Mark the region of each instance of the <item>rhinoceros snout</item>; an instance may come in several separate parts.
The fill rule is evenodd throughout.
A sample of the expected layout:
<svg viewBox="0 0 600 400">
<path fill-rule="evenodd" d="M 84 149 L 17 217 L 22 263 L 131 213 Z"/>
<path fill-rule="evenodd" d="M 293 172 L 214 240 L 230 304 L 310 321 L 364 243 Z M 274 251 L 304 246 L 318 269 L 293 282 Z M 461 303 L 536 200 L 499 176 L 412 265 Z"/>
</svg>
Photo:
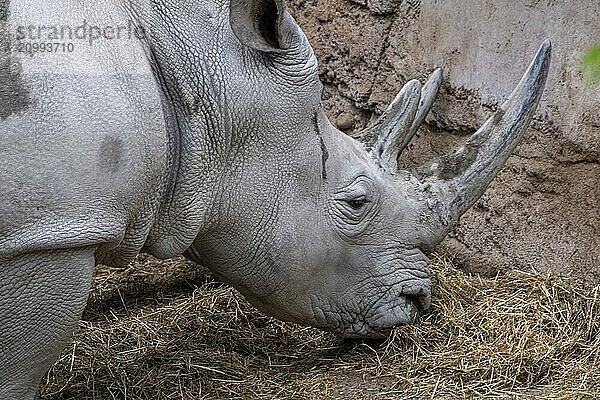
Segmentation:
<svg viewBox="0 0 600 400">
<path fill-rule="evenodd" d="M 417 305 L 421 314 L 426 312 L 430 310 L 431 306 L 432 299 L 431 292 L 431 285 L 430 281 L 427 281 L 427 285 L 426 289 L 421 289 L 418 294 L 412 295 L 411 298 Z"/>
<path fill-rule="evenodd" d="M 383 306 L 382 308 L 390 307 L 387 310 L 380 312 L 376 315 L 348 326 L 341 334 L 344 339 L 386 339 L 396 326 L 415 323 L 425 311 L 421 305 L 423 301 L 413 296 L 402 296 L 394 301 L 394 305 Z"/>
<path fill-rule="evenodd" d="M 374 304 L 360 317 L 349 322 L 344 328 L 340 334 L 347 339 L 383 339 L 388 337 L 393 328 L 400 325 L 411 324 L 417 322 L 420 317 L 428 312 L 431 306 L 431 298 L 430 281 L 425 279 L 414 286 L 403 290 L 400 293 L 392 294 L 390 290 L 389 297 L 381 297 L 379 302 Z"/>
</svg>

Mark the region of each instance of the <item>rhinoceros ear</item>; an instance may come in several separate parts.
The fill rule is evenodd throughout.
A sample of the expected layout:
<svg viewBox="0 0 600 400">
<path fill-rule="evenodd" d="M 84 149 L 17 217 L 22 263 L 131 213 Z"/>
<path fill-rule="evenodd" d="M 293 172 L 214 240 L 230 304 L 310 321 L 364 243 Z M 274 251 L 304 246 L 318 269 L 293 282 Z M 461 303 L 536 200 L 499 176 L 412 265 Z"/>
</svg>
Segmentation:
<svg viewBox="0 0 600 400">
<path fill-rule="evenodd" d="M 284 9 L 282 0 L 230 0 L 230 13 L 229 18 L 231 27 L 234 33 L 241 43 L 255 49 L 267 52 L 281 52 L 281 29 L 284 18 Z"/>
</svg>

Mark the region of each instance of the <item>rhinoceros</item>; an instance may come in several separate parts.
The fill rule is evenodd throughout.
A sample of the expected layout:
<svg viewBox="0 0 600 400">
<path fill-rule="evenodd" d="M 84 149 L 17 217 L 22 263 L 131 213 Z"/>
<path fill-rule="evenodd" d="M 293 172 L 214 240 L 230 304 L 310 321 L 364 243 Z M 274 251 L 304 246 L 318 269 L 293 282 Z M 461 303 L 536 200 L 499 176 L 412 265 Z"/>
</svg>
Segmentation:
<svg viewBox="0 0 600 400">
<path fill-rule="evenodd" d="M 442 71 L 436 69 L 424 85 L 414 79 L 405 85 L 382 116 L 363 135 L 377 137 L 369 148 L 336 129 L 324 114 L 316 59 L 306 37 L 279 0 L 82 0 L 77 2 L 24 0 L 0 1 L 0 319 L 0 399 L 33 399 L 42 376 L 58 356 L 82 314 L 96 264 L 126 266 L 141 250 L 162 259 L 182 254 L 208 268 L 218 278 L 236 287 L 255 307 L 279 319 L 309 325 L 352 338 L 385 336 L 394 326 L 410 322 L 432 303 L 427 256 L 480 196 L 516 146 L 535 111 L 546 80 L 551 44 L 546 40 L 511 96 L 477 132 L 452 154 L 408 170 L 398 168 L 397 159 L 426 116 L 440 86 Z"/>
</svg>

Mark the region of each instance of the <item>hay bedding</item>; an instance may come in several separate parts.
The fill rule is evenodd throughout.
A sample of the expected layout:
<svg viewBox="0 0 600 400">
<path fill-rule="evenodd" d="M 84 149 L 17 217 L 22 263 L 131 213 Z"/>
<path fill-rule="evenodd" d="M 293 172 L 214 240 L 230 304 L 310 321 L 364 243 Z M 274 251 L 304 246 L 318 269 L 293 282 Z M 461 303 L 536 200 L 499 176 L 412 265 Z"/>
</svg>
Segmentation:
<svg viewBox="0 0 600 400">
<path fill-rule="evenodd" d="M 42 391 L 42 399 L 362 399 L 546 398 L 559 399 L 600 398 L 599 287 L 586 288 L 560 279 L 517 273 L 492 279 L 466 276 L 444 261 L 436 261 L 432 268 L 435 289 L 433 309 L 418 325 L 398 328 L 386 342 L 343 341 L 330 334 L 273 320 L 255 310 L 234 290 L 212 279 L 206 272 L 183 260 L 160 262 L 143 256 L 133 268 L 125 270 L 102 269 L 98 274 L 83 320 L 70 345 L 47 376 Z"/>
</svg>

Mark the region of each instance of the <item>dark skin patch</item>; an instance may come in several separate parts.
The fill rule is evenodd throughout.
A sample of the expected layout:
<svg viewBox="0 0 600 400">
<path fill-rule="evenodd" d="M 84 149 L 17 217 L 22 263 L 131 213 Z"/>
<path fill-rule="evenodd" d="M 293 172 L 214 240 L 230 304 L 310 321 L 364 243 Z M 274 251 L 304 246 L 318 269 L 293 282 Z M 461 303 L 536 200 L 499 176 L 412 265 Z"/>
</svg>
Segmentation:
<svg viewBox="0 0 600 400">
<path fill-rule="evenodd" d="M 30 94 L 23 82 L 22 75 L 22 66 L 18 57 L 13 57 L 12 53 L 10 36 L 7 30 L 7 22 L 10 15 L 9 4 L 9 0 L 0 0 L 0 120 L 5 120 L 11 115 L 20 113 L 28 108 L 32 103 Z"/>
<path fill-rule="evenodd" d="M 8 16 L 8 7 L 9 3 L 8 0 L 0 0 L 0 22 L 7 22 Z"/>
<path fill-rule="evenodd" d="M 324 142 L 321 131 L 320 126 L 318 122 L 318 118 L 316 114 L 315 114 L 313 118 L 313 123 L 315 126 L 316 132 L 320 142 L 320 144 L 322 155 L 322 176 L 323 180 L 327 180 L 327 176 L 326 163 L 329 157 L 329 154 Z"/>
<path fill-rule="evenodd" d="M 326 162 L 329 156 L 328 152 L 323 140 L 322 136 L 319 136 L 322 154 L 322 176 L 323 180 L 327 180 Z"/>
<path fill-rule="evenodd" d="M 102 170 L 106 170 L 111 173 L 115 173 L 121 169 L 123 162 L 123 142 L 121 139 L 113 137 L 107 137 L 101 143 L 99 155 L 99 164 Z"/>
</svg>

